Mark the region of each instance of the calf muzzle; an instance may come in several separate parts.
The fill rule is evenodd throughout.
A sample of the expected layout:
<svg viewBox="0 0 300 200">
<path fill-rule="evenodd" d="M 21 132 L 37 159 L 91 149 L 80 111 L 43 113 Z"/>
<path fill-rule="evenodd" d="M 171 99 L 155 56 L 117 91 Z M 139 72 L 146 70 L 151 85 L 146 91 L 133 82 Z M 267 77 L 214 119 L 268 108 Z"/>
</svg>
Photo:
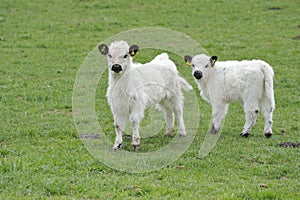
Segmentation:
<svg viewBox="0 0 300 200">
<path fill-rule="evenodd" d="M 196 79 L 201 79 L 202 77 L 202 72 L 200 71 L 195 71 L 194 74 L 193 74 Z"/>
<path fill-rule="evenodd" d="M 116 73 L 120 73 L 118 72 L 122 71 L 122 69 L 121 65 L 117 64 L 114 64 L 111 69 L 113 71 Z"/>
</svg>

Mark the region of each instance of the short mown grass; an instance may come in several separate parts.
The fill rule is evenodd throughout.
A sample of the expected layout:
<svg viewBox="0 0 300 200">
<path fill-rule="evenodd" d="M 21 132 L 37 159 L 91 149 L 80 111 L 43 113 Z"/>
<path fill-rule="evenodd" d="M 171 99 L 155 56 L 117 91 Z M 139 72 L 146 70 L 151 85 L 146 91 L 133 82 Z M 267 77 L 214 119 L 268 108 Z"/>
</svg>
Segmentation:
<svg viewBox="0 0 300 200">
<path fill-rule="evenodd" d="M 283 148 L 278 145 L 283 142 L 300 142 L 300 89 L 300 53 L 299 2 L 295 0 L 250 1 L 224 0 L 212 1 L 153 1 L 107 1 L 71 0 L 31 1 L 2 0 L 0 6 L 0 199 L 300 199 L 300 167 L 300 148 Z M 158 171 L 139 174 L 132 174 L 116 171 L 104 165 L 91 155 L 79 138 L 74 125 L 72 107 L 72 94 L 77 71 L 84 59 L 92 49 L 107 38 L 122 31 L 143 27 L 159 27 L 171 29 L 189 35 L 205 48 L 210 54 L 218 55 L 220 60 L 263 59 L 273 66 L 275 73 L 274 85 L 275 89 L 276 109 L 274 113 L 274 135 L 269 140 L 263 137 L 263 124 L 261 114 L 250 137 L 246 139 L 239 136 L 243 123 L 243 110 L 238 103 L 232 104 L 226 117 L 221 135 L 215 148 L 206 157 L 199 159 L 198 153 L 206 133 L 210 126 L 211 113 L 210 106 L 198 96 L 200 117 L 198 133 L 189 149 L 175 162 Z M 106 79 L 101 79 L 97 88 L 96 112 L 100 123 L 113 142 L 114 137 L 113 122 L 105 97 L 107 83 Z M 142 151 L 146 152 L 168 143 L 166 139 L 158 137 L 142 140 Z M 180 73 L 194 86 L 194 90 L 199 94 L 191 76 L 190 71 L 178 55 L 170 54 L 178 66 Z M 159 52 L 148 50 L 137 54 L 136 61 L 146 62 Z M 125 148 L 130 151 L 130 140 Z"/>
</svg>

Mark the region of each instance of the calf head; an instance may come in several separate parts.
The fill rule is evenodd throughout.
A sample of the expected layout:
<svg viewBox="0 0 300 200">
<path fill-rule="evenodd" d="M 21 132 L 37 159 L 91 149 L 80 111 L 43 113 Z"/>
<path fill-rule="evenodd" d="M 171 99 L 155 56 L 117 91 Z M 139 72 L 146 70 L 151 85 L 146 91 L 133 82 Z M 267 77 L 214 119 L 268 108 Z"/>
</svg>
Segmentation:
<svg viewBox="0 0 300 200">
<path fill-rule="evenodd" d="M 100 44 L 98 47 L 100 53 L 107 56 L 109 70 L 113 73 L 120 74 L 126 71 L 130 66 L 132 62 L 132 57 L 136 54 L 138 50 L 138 46 L 136 45 L 129 46 L 127 42 L 123 41 L 116 41 L 111 43 L 109 47 L 105 44 Z"/>
<path fill-rule="evenodd" d="M 204 54 L 199 54 L 201 55 L 197 55 L 192 58 L 192 57 L 188 55 L 184 56 L 185 61 L 187 65 L 192 67 L 192 75 L 193 75 L 195 79 L 199 80 L 203 78 L 204 79 L 206 78 L 208 74 L 212 67 L 214 67 L 215 63 L 217 60 L 217 56 L 214 56 L 210 57 Z"/>
</svg>

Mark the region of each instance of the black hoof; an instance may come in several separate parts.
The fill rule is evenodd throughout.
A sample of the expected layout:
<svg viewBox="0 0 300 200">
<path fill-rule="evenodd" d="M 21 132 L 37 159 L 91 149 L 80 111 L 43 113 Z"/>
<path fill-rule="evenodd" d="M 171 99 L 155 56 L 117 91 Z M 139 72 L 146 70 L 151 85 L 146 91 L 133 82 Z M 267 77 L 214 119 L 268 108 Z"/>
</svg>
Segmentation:
<svg viewBox="0 0 300 200">
<path fill-rule="evenodd" d="M 121 150 L 122 148 L 122 144 L 121 142 L 118 146 L 114 147 L 113 146 L 113 150 Z"/>
<path fill-rule="evenodd" d="M 210 133 L 213 134 L 217 134 L 218 130 L 214 129 L 211 129 Z"/>
<path fill-rule="evenodd" d="M 180 139 L 181 138 L 184 138 L 188 135 L 184 134 L 179 134 Z"/>
<path fill-rule="evenodd" d="M 134 151 L 135 149 L 135 151 L 139 150 L 140 146 L 141 145 L 132 145 Z"/>
<path fill-rule="evenodd" d="M 169 138 L 167 137 L 172 137 L 172 134 L 164 134 L 164 137 Z"/>
<path fill-rule="evenodd" d="M 246 138 L 251 134 L 247 133 L 242 133 L 244 132 L 240 133 L 240 137 L 241 136 L 245 138 Z"/>
<path fill-rule="evenodd" d="M 212 125 L 210 133 L 213 134 L 217 134 L 217 133 L 219 129 L 216 129 L 214 125 Z"/>
<path fill-rule="evenodd" d="M 169 129 L 171 130 L 166 131 L 164 135 L 164 137 L 172 137 L 174 132 L 174 129 Z"/>
<path fill-rule="evenodd" d="M 264 135 L 266 138 L 270 138 L 272 135 L 272 133 L 264 133 Z"/>
</svg>

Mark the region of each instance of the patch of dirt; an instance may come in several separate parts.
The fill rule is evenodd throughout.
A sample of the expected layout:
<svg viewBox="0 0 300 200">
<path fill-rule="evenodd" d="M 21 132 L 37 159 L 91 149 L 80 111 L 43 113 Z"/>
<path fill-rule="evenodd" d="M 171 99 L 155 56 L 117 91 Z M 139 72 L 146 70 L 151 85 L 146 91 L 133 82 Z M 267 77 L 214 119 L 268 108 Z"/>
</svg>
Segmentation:
<svg viewBox="0 0 300 200">
<path fill-rule="evenodd" d="M 298 40 L 300 39 L 300 36 L 296 36 L 291 39 Z"/>
<path fill-rule="evenodd" d="M 270 7 L 269 10 L 281 10 L 281 8 L 279 7 Z"/>
<path fill-rule="evenodd" d="M 292 142 L 282 142 L 284 143 L 280 143 L 279 146 L 281 147 L 288 148 L 289 147 L 296 148 L 300 147 L 300 143 Z"/>
<path fill-rule="evenodd" d="M 82 138 L 87 138 L 96 139 L 100 137 L 100 135 L 98 134 L 82 134 L 77 137 Z"/>
</svg>

